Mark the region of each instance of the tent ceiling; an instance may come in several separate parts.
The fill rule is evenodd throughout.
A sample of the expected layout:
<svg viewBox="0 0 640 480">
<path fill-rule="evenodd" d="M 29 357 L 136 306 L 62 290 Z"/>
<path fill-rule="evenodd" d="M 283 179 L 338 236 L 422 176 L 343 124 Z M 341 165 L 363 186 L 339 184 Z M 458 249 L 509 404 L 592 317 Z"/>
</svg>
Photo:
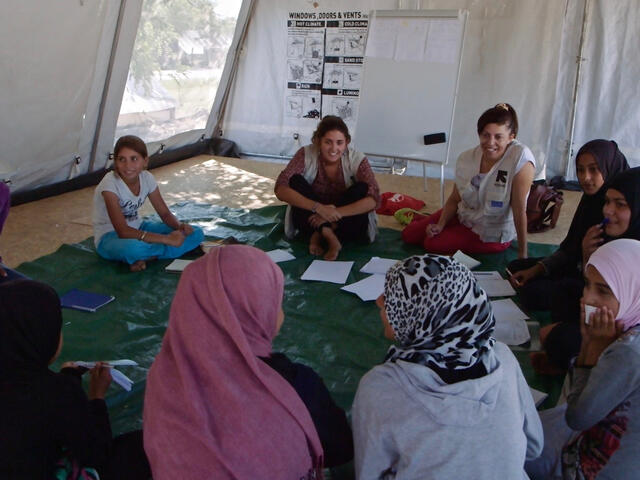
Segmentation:
<svg viewBox="0 0 640 480">
<path fill-rule="evenodd" d="M 236 31 L 224 69 L 220 64 L 221 82 L 215 100 L 201 108 L 211 112 L 201 127 L 175 131 L 150 146 L 153 153 L 163 144 L 169 149 L 217 134 L 220 126 L 225 137 L 237 142 L 241 150 L 276 155 L 290 155 L 309 139 L 314 124 L 292 125 L 283 114 L 286 83 L 286 22 L 290 12 L 368 11 L 408 4 L 425 8 L 465 8 L 470 12 L 453 133 L 451 159 L 476 142 L 474 125 L 479 114 L 486 108 L 502 100 L 514 104 L 521 118 L 520 139 L 531 146 L 539 161 L 547 166 L 547 175 L 564 174 L 568 161 L 573 89 L 585 1 L 588 5 L 581 78 L 577 97 L 573 151 L 591 138 L 613 138 L 634 166 L 640 164 L 640 94 L 637 80 L 640 76 L 640 61 L 636 51 L 640 41 L 640 0 L 566 0 L 562 2 L 555 0 L 425 0 L 409 2 L 394 0 L 281 0 L 245 0 L 239 13 Z M 6 0 L 0 3 L 0 69 L 0 179 L 10 180 L 13 192 L 70 179 L 103 168 L 108 165 L 144 0 L 58 0 L 45 6 L 33 0 Z M 206 61 L 206 52 L 218 47 L 211 34 L 187 25 L 174 44 L 182 62 Z M 162 94 L 162 105 L 169 105 L 168 94 Z M 156 115 L 171 115 L 171 107 Z M 138 93 L 132 87 L 127 95 Z"/>
</svg>

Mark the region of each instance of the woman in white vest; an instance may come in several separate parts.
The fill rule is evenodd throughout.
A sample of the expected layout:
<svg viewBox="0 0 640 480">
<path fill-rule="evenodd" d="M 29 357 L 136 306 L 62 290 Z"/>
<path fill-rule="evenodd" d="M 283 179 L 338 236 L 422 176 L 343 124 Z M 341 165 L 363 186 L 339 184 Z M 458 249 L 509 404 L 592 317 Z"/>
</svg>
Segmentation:
<svg viewBox="0 0 640 480">
<path fill-rule="evenodd" d="M 334 116 L 327 116 L 322 119 L 312 137 L 312 144 L 299 149 L 292 159 L 276 180 L 275 191 L 277 198 L 289 204 L 285 219 L 285 233 L 290 239 L 299 232 L 310 237 L 309 252 L 314 255 L 323 255 L 324 260 L 336 260 L 344 242 L 365 240 L 372 242 L 375 238 L 377 221 L 375 209 L 379 203 L 379 188 L 368 161 L 364 155 L 348 147 L 351 139 L 347 126 L 341 118 Z"/>
<path fill-rule="evenodd" d="M 451 254 L 459 250 L 468 253 L 491 253 L 500 252 L 508 248 L 512 240 L 517 237 L 519 258 L 527 258 L 527 233 L 526 202 L 535 171 L 535 160 L 529 148 L 515 139 L 518 131 L 517 114 L 510 104 L 500 103 L 482 113 L 477 123 L 479 146 L 460 154 L 456 164 L 455 183 L 451 194 L 442 209 L 427 217 L 416 218 L 402 233 L 405 242 L 422 245 L 430 253 Z"/>
</svg>

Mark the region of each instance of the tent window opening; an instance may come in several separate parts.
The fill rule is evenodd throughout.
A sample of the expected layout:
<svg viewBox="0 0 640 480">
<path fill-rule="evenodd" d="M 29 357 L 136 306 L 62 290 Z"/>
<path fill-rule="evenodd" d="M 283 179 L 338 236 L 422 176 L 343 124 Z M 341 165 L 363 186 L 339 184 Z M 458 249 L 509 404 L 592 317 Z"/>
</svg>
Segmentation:
<svg viewBox="0 0 640 480">
<path fill-rule="evenodd" d="M 144 0 L 143 7 L 116 129 L 116 137 L 129 134 L 138 136 L 147 142 L 163 140 L 182 132 L 205 128 L 233 36 L 238 14 L 242 0 Z"/>
</svg>

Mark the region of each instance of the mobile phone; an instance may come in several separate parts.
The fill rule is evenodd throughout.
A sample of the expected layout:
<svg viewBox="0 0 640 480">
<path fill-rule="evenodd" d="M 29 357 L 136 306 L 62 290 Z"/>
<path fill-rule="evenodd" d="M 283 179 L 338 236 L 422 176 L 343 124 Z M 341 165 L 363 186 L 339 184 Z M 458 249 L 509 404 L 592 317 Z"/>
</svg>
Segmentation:
<svg viewBox="0 0 640 480">
<path fill-rule="evenodd" d="M 591 305 L 584 304 L 585 314 L 585 324 L 589 325 L 590 323 L 590 318 L 592 314 L 599 308 Z"/>
</svg>

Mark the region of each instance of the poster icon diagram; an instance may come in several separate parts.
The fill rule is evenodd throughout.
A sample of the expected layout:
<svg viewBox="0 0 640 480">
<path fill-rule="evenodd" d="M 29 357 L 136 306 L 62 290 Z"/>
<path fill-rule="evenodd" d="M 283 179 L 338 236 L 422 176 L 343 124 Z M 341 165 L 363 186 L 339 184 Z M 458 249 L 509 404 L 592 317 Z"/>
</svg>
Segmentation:
<svg viewBox="0 0 640 480">
<path fill-rule="evenodd" d="M 321 101 L 320 94 L 316 92 L 306 91 L 302 90 L 286 97 L 285 104 L 285 115 L 288 117 L 300 119 L 316 119 L 320 117 Z"/>
<path fill-rule="evenodd" d="M 290 58 L 303 58 L 305 44 L 304 43 L 304 38 L 300 36 L 288 36 L 287 55 Z"/>
<path fill-rule="evenodd" d="M 322 67 L 322 60 L 314 60 L 304 60 L 303 63 L 304 68 L 303 79 L 305 82 L 318 84 L 321 83 Z"/>
<path fill-rule="evenodd" d="M 335 64 L 327 64 L 325 67 L 325 71 L 323 87 L 329 89 L 338 89 L 343 87 L 343 82 L 344 72 L 342 66 Z"/>
<path fill-rule="evenodd" d="M 345 48 L 345 56 L 363 56 L 366 40 L 366 36 L 363 34 L 348 34 L 346 39 Z"/>
<path fill-rule="evenodd" d="M 343 56 L 345 49 L 345 39 L 344 35 L 327 34 L 327 38 L 326 43 L 327 43 L 326 50 L 326 54 L 329 56 Z"/>
<path fill-rule="evenodd" d="M 345 121 L 352 120 L 355 114 L 353 101 L 349 99 L 339 98 L 334 98 L 332 103 L 333 107 L 334 114 L 340 117 Z"/>
<path fill-rule="evenodd" d="M 357 67 L 353 66 L 344 69 L 343 83 L 343 88 L 348 89 L 359 89 L 361 82 L 361 67 Z"/>
<path fill-rule="evenodd" d="M 304 68 L 302 60 L 290 60 L 287 62 L 288 70 L 288 82 L 297 82 L 304 81 Z"/>
<path fill-rule="evenodd" d="M 302 115 L 302 98 L 297 96 L 287 96 L 285 104 L 285 112 L 286 116 L 291 117 L 295 117 L 300 118 Z"/>
<path fill-rule="evenodd" d="M 311 119 L 320 118 L 320 95 L 308 95 L 303 98 L 303 118 L 307 118 Z"/>
<path fill-rule="evenodd" d="M 305 38 L 305 43 L 304 56 L 307 58 L 322 59 L 324 56 L 324 39 L 323 35 L 311 35 Z"/>
</svg>

